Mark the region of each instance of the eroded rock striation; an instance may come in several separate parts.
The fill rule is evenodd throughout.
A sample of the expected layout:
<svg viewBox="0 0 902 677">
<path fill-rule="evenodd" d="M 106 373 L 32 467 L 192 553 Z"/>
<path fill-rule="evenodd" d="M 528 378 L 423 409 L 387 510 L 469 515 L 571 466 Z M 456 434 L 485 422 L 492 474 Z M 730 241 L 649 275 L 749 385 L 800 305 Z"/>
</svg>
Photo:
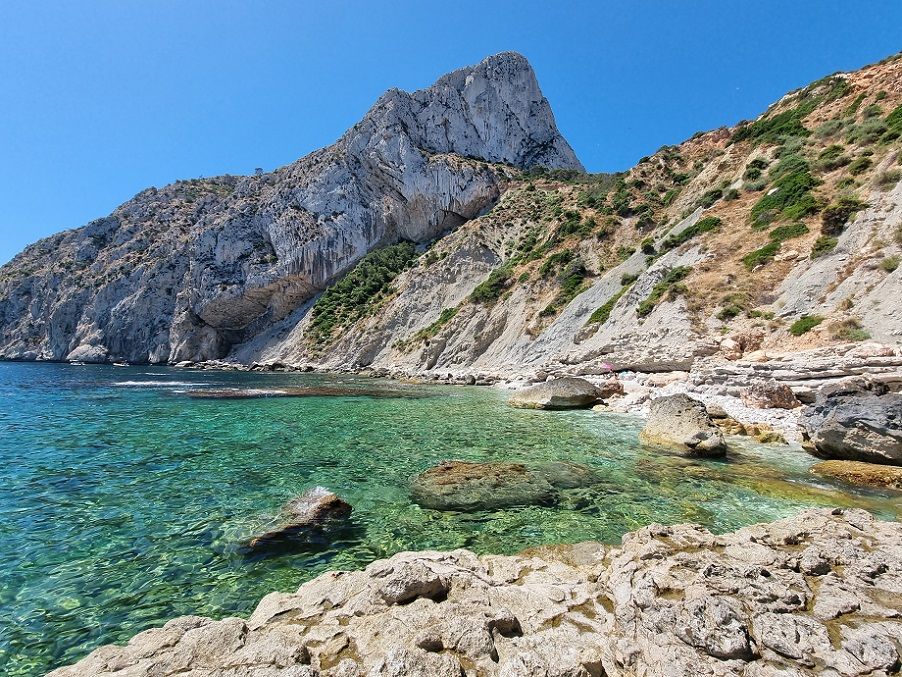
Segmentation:
<svg viewBox="0 0 902 677">
<path fill-rule="evenodd" d="M 591 543 L 541 548 L 516 556 L 477 556 L 469 551 L 402 553 L 356 572 L 329 572 L 302 586 L 296 593 L 272 593 L 263 599 L 248 620 L 184 617 L 137 635 L 124 647 L 104 646 L 77 664 L 54 671 L 53 677 L 147 676 L 190 675 L 194 677 L 356 677 L 381 675 L 435 677 L 473 675 L 592 677 L 732 675 L 754 677 L 891 675 L 899 672 L 902 635 L 902 524 L 878 521 L 864 511 L 810 510 L 790 519 L 748 527 L 720 537 L 694 525 L 653 525 L 625 536 L 619 549 Z"/>
<path fill-rule="evenodd" d="M 442 77 L 431 87 L 411 93 L 391 89 L 336 143 L 269 174 L 184 181 L 144 191 L 105 218 L 35 243 L 3 268 L 0 278 L 0 357 L 11 359 L 160 362 L 199 361 L 223 357 L 235 346 L 287 318 L 372 249 L 404 239 L 423 244 L 481 214 L 497 201 L 511 170 L 535 167 L 583 169 L 559 131 L 529 63 L 517 53 L 503 53 Z"/>
</svg>

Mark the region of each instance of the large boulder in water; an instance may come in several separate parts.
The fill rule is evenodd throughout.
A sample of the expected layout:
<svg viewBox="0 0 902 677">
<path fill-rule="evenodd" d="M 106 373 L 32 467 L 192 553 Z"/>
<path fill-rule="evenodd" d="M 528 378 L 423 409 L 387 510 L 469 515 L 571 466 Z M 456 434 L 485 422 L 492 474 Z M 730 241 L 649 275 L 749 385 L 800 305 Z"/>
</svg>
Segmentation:
<svg viewBox="0 0 902 677">
<path fill-rule="evenodd" d="M 281 509 L 282 521 L 278 526 L 252 538 L 243 545 L 245 553 L 256 554 L 290 549 L 293 544 L 322 540 L 327 532 L 345 524 L 352 513 L 352 506 L 324 487 L 318 486 L 287 502 Z"/>
<path fill-rule="evenodd" d="M 656 398 L 651 403 L 648 419 L 644 428 L 640 433 L 640 440 L 646 444 L 670 447 L 690 456 L 716 457 L 725 455 L 726 447 L 722 433 L 713 423 L 703 403 L 684 394 L 678 394 Z"/>
<path fill-rule="evenodd" d="M 802 416 L 801 423 L 804 430 L 805 446 L 810 452 L 819 457 L 829 459 L 854 460 L 902 466 L 902 394 L 868 395 L 860 396 L 828 393 L 821 396 Z"/>
<path fill-rule="evenodd" d="M 435 510 L 465 511 L 489 510 L 514 506 L 536 504 L 544 505 L 553 504 L 557 499 L 556 489 L 542 473 L 535 472 L 518 463 L 479 463 L 460 461 L 447 461 L 425 471 L 412 479 L 410 489 L 413 500 L 421 506 Z"/>
<path fill-rule="evenodd" d="M 589 407 L 598 402 L 602 395 L 601 390 L 591 383 L 583 379 L 575 377 L 564 377 L 522 389 L 513 393 L 509 400 L 509 405 L 520 408 L 543 409 L 564 409 Z"/>
</svg>

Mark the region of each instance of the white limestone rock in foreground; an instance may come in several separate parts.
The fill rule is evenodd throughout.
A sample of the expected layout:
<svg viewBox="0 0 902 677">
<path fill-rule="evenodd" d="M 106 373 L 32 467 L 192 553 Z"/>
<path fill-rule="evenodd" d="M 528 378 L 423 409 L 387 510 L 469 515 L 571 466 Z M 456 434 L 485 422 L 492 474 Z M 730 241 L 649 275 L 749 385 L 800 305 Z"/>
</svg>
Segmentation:
<svg viewBox="0 0 902 677">
<path fill-rule="evenodd" d="M 188 675 L 192 677 L 443 676 L 478 675 L 581 677 L 739 675 L 749 677 L 819 675 L 897 675 L 902 641 L 902 524 L 878 521 L 864 511 L 809 510 L 791 519 L 753 526 L 719 537 L 696 525 L 650 526 L 625 536 L 620 549 L 590 543 L 538 549 L 518 556 L 477 557 L 469 551 L 404 553 L 372 564 L 363 571 L 326 573 L 291 594 L 273 593 L 264 598 L 248 620 L 184 617 L 136 636 L 124 647 L 104 646 L 77 664 L 51 673 L 55 677 Z"/>
</svg>

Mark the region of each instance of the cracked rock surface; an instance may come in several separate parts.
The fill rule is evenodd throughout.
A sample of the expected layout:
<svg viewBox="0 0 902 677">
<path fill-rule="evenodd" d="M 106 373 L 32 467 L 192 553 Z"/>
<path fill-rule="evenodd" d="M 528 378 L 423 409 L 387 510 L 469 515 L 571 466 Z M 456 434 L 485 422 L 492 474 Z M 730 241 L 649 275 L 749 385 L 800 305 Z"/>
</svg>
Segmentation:
<svg viewBox="0 0 902 677">
<path fill-rule="evenodd" d="M 592 543 L 538 548 L 515 556 L 477 556 L 469 551 L 401 553 L 356 572 L 329 572 L 305 584 L 295 593 L 273 593 L 263 598 L 248 620 L 184 617 L 136 635 L 125 647 L 103 646 L 77 664 L 51 672 L 54 677 L 157 677 L 176 674 L 193 677 L 442 676 L 483 675 L 567 677 L 736 675 L 748 677 L 898 675 L 902 645 L 902 524 L 878 521 L 862 510 L 808 510 L 790 519 L 752 526 L 719 537 L 696 525 L 650 526 L 626 535 L 619 549 Z"/>
</svg>

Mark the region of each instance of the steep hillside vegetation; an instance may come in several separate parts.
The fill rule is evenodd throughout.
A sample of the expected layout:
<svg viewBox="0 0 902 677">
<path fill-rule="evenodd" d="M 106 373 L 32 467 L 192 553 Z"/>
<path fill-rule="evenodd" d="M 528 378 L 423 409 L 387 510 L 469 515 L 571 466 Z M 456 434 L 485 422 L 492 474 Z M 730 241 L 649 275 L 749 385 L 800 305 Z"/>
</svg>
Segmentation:
<svg viewBox="0 0 902 677">
<path fill-rule="evenodd" d="M 490 213 L 469 222 L 431 246 L 413 267 L 395 277 L 380 295 L 361 299 L 360 318 L 312 341 L 307 318 L 294 318 L 277 332 L 239 348 L 235 356 L 242 360 L 271 360 L 341 368 L 381 367 L 406 371 L 523 373 L 566 366 L 590 373 L 614 366 L 656 370 L 690 366 L 696 357 L 721 352 L 734 356 L 761 347 L 786 351 L 869 339 L 897 343 L 902 335 L 902 279 L 898 270 L 902 255 L 902 61 L 896 57 L 854 73 L 833 75 L 782 98 L 758 119 L 695 136 L 681 145 L 664 147 L 621 176 L 590 176 L 572 172 L 525 172 L 513 181 Z"/>
</svg>

